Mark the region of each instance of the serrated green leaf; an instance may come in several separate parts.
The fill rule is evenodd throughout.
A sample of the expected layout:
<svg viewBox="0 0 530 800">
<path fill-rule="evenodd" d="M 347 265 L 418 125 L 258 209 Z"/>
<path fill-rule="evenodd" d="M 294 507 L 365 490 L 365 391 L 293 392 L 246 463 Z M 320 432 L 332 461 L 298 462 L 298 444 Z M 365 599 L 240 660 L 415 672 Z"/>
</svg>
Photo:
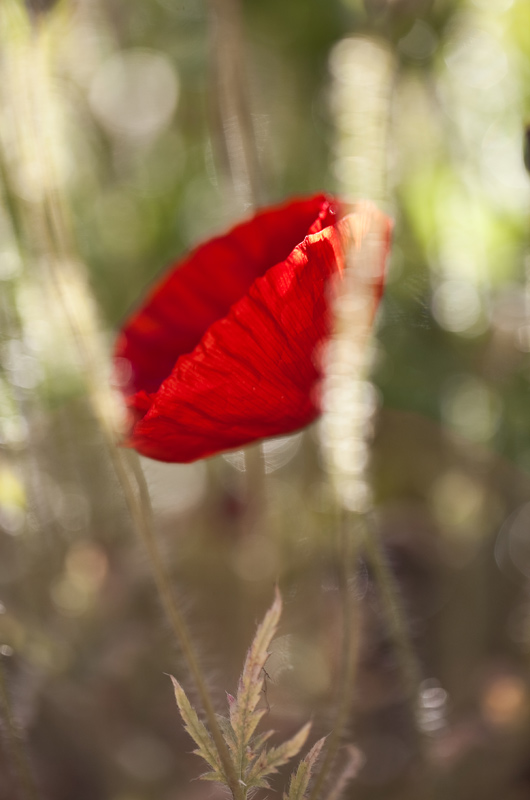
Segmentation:
<svg viewBox="0 0 530 800">
<path fill-rule="evenodd" d="M 306 794 L 313 769 L 323 747 L 326 736 L 317 741 L 306 756 L 300 763 L 297 770 L 292 774 L 288 792 L 283 794 L 284 800 L 303 800 Z"/>
<path fill-rule="evenodd" d="M 290 739 L 277 747 L 262 751 L 249 770 L 246 780 L 247 786 L 256 786 L 259 781 L 265 776 L 276 773 L 278 767 L 284 764 L 298 753 L 305 743 L 311 727 L 311 723 L 308 723 Z"/>
<path fill-rule="evenodd" d="M 273 734 L 273 730 L 269 730 L 259 735 L 252 739 L 250 747 L 253 752 L 257 753 L 261 750 L 264 745 Z"/>
<path fill-rule="evenodd" d="M 220 772 L 216 771 L 211 771 L 213 772 L 208 772 L 201 775 L 199 777 L 200 780 L 207 781 L 217 782 L 225 785 L 225 778 Z"/>
<path fill-rule="evenodd" d="M 308 787 L 310 778 L 310 766 L 302 759 L 297 769 L 291 776 L 288 792 L 283 795 L 284 800 L 301 800 L 303 799 Z"/>
<path fill-rule="evenodd" d="M 212 767 L 214 771 L 221 773 L 223 772 L 221 761 L 219 757 L 217 749 L 211 737 L 204 724 L 201 722 L 182 688 L 178 682 L 174 677 L 170 676 L 172 681 L 176 700 L 186 730 L 198 747 L 194 752 L 199 755 Z M 222 782 L 227 779 L 221 778 Z"/>
<path fill-rule="evenodd" d="M 228 745 L 230 750 L 234 753 L 237 749 L 237 744 L 235 734 L 229 719 L 221 715 L 216 715 L 217 720 L 221 729 L 224 738 Z"/>
<path fill-rule="evenodd" d="M 276 631 L 281 614 L 282 604 L 280 593 L 276 588 L 274 601 L 257 630 L 255 637 L 247 655 L 243 671 L 239 681 L 237 694 L 236 698 L 229 696 L 230 720 L 235 736 L 237 744 L 237 750 L 238 768 L 241 774 L 248 768 L 247 749 L 257 726 L 265 710 L 256 710 L 263 688 L 264 677 L 263 669 L 269 654 L 268 649 L 271 641 Z"/>
</svg>

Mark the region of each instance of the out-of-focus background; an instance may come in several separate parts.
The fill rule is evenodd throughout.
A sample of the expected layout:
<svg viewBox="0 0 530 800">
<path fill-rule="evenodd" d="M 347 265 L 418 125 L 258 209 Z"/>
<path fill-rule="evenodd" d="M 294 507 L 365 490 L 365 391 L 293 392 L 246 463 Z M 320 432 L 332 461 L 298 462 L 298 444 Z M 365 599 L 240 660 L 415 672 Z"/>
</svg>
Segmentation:
<svg viewBox="0 0 530 800">
<path fill-rule="evenodd" d="M 226 55 L 215 15 L 224 4 L 185 0 L 67 0 L 58 3 L 6 1 L 0 9 L 0 130 L 2 191 L 0 205 L 0 654 L 19 727 L 24 731 L 42 799 L 53 800 L 170 800 L 215 797 L 213 785 L 193 781 L 203 770 L 183 729 L 165 672 L 186 676 L 155 594 L 146 555 L 136 537 L 89 404 L 75 337 L 53 287 L 59 274 L 67 307 L 98 352 L 109 354 L 120 322 L 164 268 L 190 247 L 251 213 L 253 197 L 225 153 L 240 124 L 229 98 L 242 87 L 218 86 L 224 58 L 237 57 L 261 174 L 261 203 L 324 190 L 375 199 L 396 221 L 385 299 L 378 314 L 367 394 L 374 434 L 370 472 L 375 498 L 375 520 L 401 589 L 404 608 L 424 675 L 419 712 L 441 799 L 522 800 L 530 796 L 530 187 L 523 160 L 524 127 L 530 116 L 530 4 L 525 0 L 245 0 Z M 249 514 L 246 458 L 238 452 L 184 466 L 143 461 L 163 552 L 220 706 L 235 687 L 244 654 L 278 577 L 285 597 L 285 614 L 268 670 L 269 720 L 284 737 L 311 716 L 314 737 L 330 732 L 340 649 L 340 607 L 332 541 L 333 501 L 317 424 L 305 432 L 263 445 L 262 514 Z M 344 795 L 367 800 L 402 800 L 419 797 L 413 768 L 415 745 L 375 589 L 362 565 L 356 587 L 362 614 L 361 665 L 348 738 L 356 747 L 357 776 Z M 17 792 L 5 738 L 0 743 L 0 799 L 15 800 Z M 57 241 L 45 234 L 55 213 Z"/>
</svg>

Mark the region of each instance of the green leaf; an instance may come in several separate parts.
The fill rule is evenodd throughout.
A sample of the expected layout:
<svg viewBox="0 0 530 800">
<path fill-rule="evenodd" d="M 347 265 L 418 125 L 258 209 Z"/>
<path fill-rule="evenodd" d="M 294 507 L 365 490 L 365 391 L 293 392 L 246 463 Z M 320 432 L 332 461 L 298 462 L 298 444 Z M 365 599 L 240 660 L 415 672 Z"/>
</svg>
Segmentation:
<svg viewBox="0 0 530 800">
<path fill-rule="evenodd" d="M 242 674 L 239 681 L 237 697 L 228 696 L 230 712 L 230 721 L 236 738 L 237 748 L 238 767 L 242 775 L 248 765 L 247 748 L 250 744 L 252 736 L 260 720 L 265 713 L 264 709 L 256 710 L 263 688 L 264 678 L 263 669 L 269 654 L 268 649 L 271 641 L 276 631 L 281 614 L 282 604 L 280 593 L 277 588 L 274 601 L 258 628 L 253 642 L 248 652 Z"/>
<path fill-rule="evenodd" d="M 258 753 L 262 748 L 268 739 L 273 735 L 273 731 L 269 730 L 255 737 L 251 742 L 250 748 L 254 753 Z"/>
<path fill-rule="evenodd" d="M 227 783 L 224 777 L 219 771 L 212 771 L 203 774 L 199 776 L 199 780 L 217 782 L 223 784 Z"/>
<path fill-rule="evenodd" d="M 211 737 L 204 724 L 201 722 L 182 688 L 175 678 L 170 676 L 172 681 L 176 700 L 186 730 L 199 748 L 193 752 L 199 755 L 212 767 L 215 772 L 223 773 L 222 764 L 216 747 Z M 225 777 L 221 777 L 221 781 L 226 781 Z"/>
<path fill-rule="evenodd" d="M 284 794 L 284 800 L 303 800 L 306 794 L 313 769 L 318 759 L 326 738 L 326 736 L 317 741 L 306 756 L 300 763 L 297 770 L 292 774 L 288 792 Z"/>
<path fill-rule="evenodd" d="M 224 738 L 230 749 L 234 754 L 237 750 L 237 744 L 235 734 L 229 719 L 221 715 L 217 714 L 216 717 Z"/>
<path fill-rule="evenodd" d="M 248 786 L 257 786 L 257 782 L 266 776 L 277 772 L 277 768 L 284 764 L 298 753 L 305 743 L 311 727 L 311 723 L 307 723 L 290 739 L 277 747 L 262 751 L 262 752 L 252 765 L 246 778 L 246 782 Z"/>
</svg>

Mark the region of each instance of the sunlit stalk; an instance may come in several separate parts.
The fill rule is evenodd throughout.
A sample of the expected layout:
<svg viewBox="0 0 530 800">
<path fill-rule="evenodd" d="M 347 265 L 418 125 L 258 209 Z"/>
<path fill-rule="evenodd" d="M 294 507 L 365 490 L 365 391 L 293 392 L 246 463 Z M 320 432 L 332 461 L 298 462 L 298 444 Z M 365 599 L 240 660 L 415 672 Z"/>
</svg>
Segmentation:
<svg viewBox="0 0 530 800">
<path fill-rule="evenodd" d="M 358 559 L 363 537 L 364 515 L 371 502 L 371 494 L 365 476 L 365 466 L 368 456 L 371 421 L 375 406 L 373 389 L 366 378 L 369 364 L 372 326 L 378 302 L 377 277 L 381 278 L 387 251 L 388 222 L 370 204 L 360 204 L 342 223 L 342 243 L 346 264 L 342 279 L 334 288 L 333 329 L 324 360 L 325 370 L 322 395 L 324 413 L 320 428 L 322 449 L 335 501 L 340 528 L 338 554 L 341 571 L 341 593 L 343 600 L 343 637 L 341 675 L 335 719 L 321 768 L 312 791 L 311 800 L 316 800 L 327 781 L 350 716 L 359 654 L 359 603 L 352 609 L 349 587 L 357 577 Z"/>
<path fill-rule="evenodd" d="M 348 266 L 341 291 L 334 308 L 335 325 L 325 383 L 327 394 L 322 440 L 337 504 L 342 511 L 357 560 L 362 545 L 364 517 L 370 504 L 370 492 L 365 480 L 364 467 L 368 454 L 370 419 L 373 412 L 372 388 L 365 378 L 369 372 L 369 355 L 374 306 L 369 277 L 382 259 L 381 232 L 374 231 L 373 247 L 367 241 L 359 253 L 348 253 Z M 384 141 L 388 113 L 387 84 L 392 70 L 386 49 L 365 39 L 346 38 L 337 44 L 330 57 L 332 107 L 336 121 L 335 162 L 339 193 L 347 199 L 367 198 L 380 203 L 385 192 Z M 345 613 L 343 637 L 346 653 L 343 657 L 343 675 L 348 670 L 351 682 L 343 681 L 338 701 L 338 708 L 327 756 L 312 794 L 312 800 L 316 800 L 319 788 L 324 785 L 348 721 L 358 656 L 358 646 L 353 650 L 351 626 Z M 345 568 L 354 577 L 356 568 L 345 561 Z M 355 661 L 350 663 L 349 651 L 354 653 Z"/>
<path fill-rule="evenodd" d="M 30 760 L 22 734 L 17 725 L 14 714 L 2 659 L 0 655 L 0 711 L 5 724 L 5 737 L 9 747 L 19 788 L 20 797 L 26 800 L 36 800 L 39 796 L 33 776 Z M 17 210 L 15 198 L 8 188 L 7 173 L 3 158 L 2 148 L 0 146 L 0 179 L 1 197 L 8 212 L 14 235 L 19 240 L 21 236 L 21 220 Z"/>
<path fill-rule="evenodd" d="M 396 65 L 390 50 L 382 41 L 364 36 L 343 38 L 333 49 L 330 59 L 332 105 L 336 122 L 335 161 L 340 193 L 352 198 L 365 197 L 384 207 L 388 201 L 387 156 L 390 131 L 390 108 Z M 425 775 L 429 774 L 422 732 L 419 727 L 416 713 L 421 672 L 410 638 L 394 578 L 387 565 L 369 514 L 371 503 L 370 492 L 364 492 L 362 466 L 356 469 L 353 451 L 350 465 L 351 473 L 341 476 L 338 465 L 342 460 L 334 457 L 340 453 L 331 436 L 330 443 L 331 461 L 338 484 L 339 495 L 346 507 L 358 510 L 363 549 L 378 593 L 383 614 L 399 665 L 418 749 Z M 339 340 L 342 331 L 343 345 L 350 342 L 352 347 L 361 340 L 368 346 L 370 325 L 365 326 L 365 333 L 354 314 L 348 314 L 348 303 L 344 312 L 339 306 L 337 313 Z M 369 360 L 359 359 L 360 368 L 348 370 L 348 354 L 345 348 L 344 368 L 337 365 L 336 376 L 341 385 L 353 387 L 356 379 L 366 380 L 369 370 Z M 361 416 L 358 430 L 351 424 L 350 441 L 367 445 L 369 437 L 364 431 L 369 421 Z M 347 405 L 334 411 L 338 420 L 345 419 L 333 432 L 335 437 L 340 436 L 343 424 L 349 426 Z M 364 267 L 370 275 L 370 253 L 367 249 L 367 263 L 355 265 L 352 274 Z M 353 308 L 357 289 L 353 282 L 350 293 Z M 431 796 L 431 783 L 425 785 L 425 797 Z M 357 480 L 359 491 L 355 498 L 355 484 Z"/>
<path fill-rule="evenodd" d="M 260 166 L 248 96 L 248 89 L 245 78 L 247 71 L 245 64 L 240 0 L 209 0 L 210 31 L 212 46 L 211 75 L 211 98 L 215 137 L 220 150 L 224 167 L 230 178 L 235 199 L 242 209 L 256 208 L 264 202 L 263 178 Z"/>
<path fill-rule="evenodd" d="M 37 800 L 39 796 L 34 780 L 29 758 L 21 732 L 18 728 L 14 715 L 2 660 L 0 656 L 0 707 L 5 724 L 6 737 L 17 777 L 20 798 L 24 800 Z"/>
</svg>

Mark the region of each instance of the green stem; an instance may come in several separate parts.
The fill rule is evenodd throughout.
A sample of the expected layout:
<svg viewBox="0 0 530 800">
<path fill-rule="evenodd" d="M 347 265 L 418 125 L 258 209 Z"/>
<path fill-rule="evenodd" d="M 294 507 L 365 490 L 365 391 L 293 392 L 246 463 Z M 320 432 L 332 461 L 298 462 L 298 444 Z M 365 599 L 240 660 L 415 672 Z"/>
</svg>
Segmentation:
<svg viewBox="0 0 530 800">
<path fill-rule="evenodd" d="M 152 524 L 150 499 L 148 489 L 137 456 L 132 453 L 126 454 L 112 446 L 111 451 L 112 462 L 123 490 L 128 507 L 148 554 L 153 575 L 158 591 L 160 599 L 194 680 L 208 723 L 213 738 L 221 759 L 229 787 L 235 800 L 245 800 L 244 788 L 239 781 L 234 763 L 218 723 L 213 704 L 196 655 L 186 623 L 177 606 L 171 585 L 160 554 Z M 124 459 L 127 459 L 132 470 L 139 490 L 139 496 L 135 491 Z"/>
<path fill-rule="evenodd" d="M 368 524 L 364 534 L 363 548 L 367 564 L 379 594 L 381 606 L 400 669 L 407 703 L 415 737 L 418 754 L 422 769 L 422 783 L 424 787 L 422 794 L 422 800 L 435 796 L 436 782 L 429 762 L 425 737 L 419 726 L 417 714 L 422 674 L 420 665 L 412 644 L 398 586 L 384 553 L 381 542 L 374 525 Z"/>
<path fill-rule="evenodd" d="M 361 537 L 356 525 L 352 524 L 354 516 L 346 513 L 337 518 L 338 534 L 338 548 L 337 546 L 339 587 L 342 602 L 343 632 L 341 662 L 341 671 L 337 704 L 337 711 L 332 731 L 328 739 L 326 749 L 310 795 L 310 800 L 318 800 L 332 767 L 349 719 L 358 664 L 359 643 L 358 604 L 349 584 L 355 570 Z"/>
<path fill-rule="evenodd" d="M 209 0 L 212 61 L 211 72 L 214 128 L 222 154 L 222 159 L 233 183 L 234 190 L 243 189 L 243 195 L 240 199 L 246 205 L 258 206 L 263 202 L 264 192 L 258 152 L 256 145 L 245 77 L 247 73 L 245 66 L 240 0 Z"/>
<path fill-rule="evenodd" d="M 15 720 L 1 656 L 0 657 L 0 706 L 5 722 L 9 745 L 17 776 L 20 793 L 20 797 L 26 800 L 36 800 L 39 796 L 33 776 L 27 751 L 20 731 Z"/>
<path fill-rule="evenodd" d="M 422 679 L 420 666 L 412 645 L 398 586 L 384 553 L 379 537 L 371 525 L 364 534 L 363 549 L 366 558 L 367 564 L 379 593 L 381 604 L 390 636 L 393 643 L 398 660 L 405 690 L 408 700 L 412 703 L 411 712 L 416 720 L 416 703 L 419 697 L 420 684 Z"/>
</svg>

